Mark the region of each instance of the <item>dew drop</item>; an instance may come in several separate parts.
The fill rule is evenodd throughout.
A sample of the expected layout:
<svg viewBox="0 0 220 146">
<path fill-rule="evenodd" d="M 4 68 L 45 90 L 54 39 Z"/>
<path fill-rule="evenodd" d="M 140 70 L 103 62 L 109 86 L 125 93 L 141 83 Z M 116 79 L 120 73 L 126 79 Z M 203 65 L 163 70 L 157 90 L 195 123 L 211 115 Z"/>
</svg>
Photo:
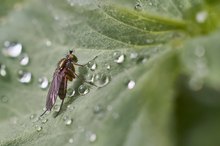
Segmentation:
<svg viewBox="0 0 220 146">
<path fill-rule="evenodd" d="M 64 118 L 63 119 L 66 126 L 70 126 L 72 124 L 73 120 L 74 119 L 67 117 L 69 116 L 64 116 Z"/>
<path fill-rule="evenodd" d="M 41 120 L 42 124 L 44 124 L 49 120 L 47 119 L 43 119 Z"/>
<path fill-rule="evenodd" d="M 118 63 L 119 64 L 123 63 L 125 60 L 125 55 L 120 53 L 121 52 L 114 52 L 113 54 L 114 62 Z"/>
<path fill-rule="evenodd" d="M 133 89 L 134 88 L 136 83 L 134 82 L 136 81 L 130 80 L 127 85 L 128 89 Z"/>
<path fill-rule="evenodd" d="M 18 73 L 18 78 L 20 79 L 18 79 L 20 83 L 30 83 L 32 78 L 32 74 L 30 72 L 26 72 L 22 70 L 19 70 Z"/>
<path fill-rule="evenodd" d="M 9 100 L 7 96 L 1 96 L 1 102 L 5 103 L 9 102 L 7 101 Z"/>
<path fill-rule="evenodd" d="M 91 60 L 93 61 L 90 61 L 87 63 L 87 67 L 91 69 L 90 70 L 94 71 L 97 67 L 97 65 L 95 61 L 96 60 Z"/>
<path fill-rule="evenodd" d="M 49 40 L 45 40 L 47 41 L 45 43 L 47 47 L 50 47 L 52 44 L 53 43 Z"/>
<path fill-rule="evenodd" d="M 95 75 L 90 73 L 88 74 L 87 74 L 85 78 L 87 80 L 85 81 L 94 82 L 94 79 Z"/>
<path fill-rule="evenodd" d="M 110 81 L 110 77 L 103 73 L 97 73 L 95 76 L 94 81 L 95 85 L 97 85 L 99 87 L 103 87 L 109 83 Z"/>
<path fill-rule="evenodd" d="M 96 141 L 97 137 L 98 136 L 94 133 L 90 131 L 86 133 L 87 136 L 89 141 L 92 143 Z"/>
<path fill-rule="evenodd" d="M 130 58 L 133 59 L 137 59 L 138 55 L 138 53 L 137 52 L 133 52 L 130 54 Z"/>
<path fill-rule="evenodd" d="M 22 50 L 22 44 L 14 42 L 5 41 L 4 43 L 4 47 L 2 51 L 5 56 L 13 57 L 13 58 L 17 57 L 21 54 Z"/>
<path fill-rule="evenodd" d="M 20 65 L 24 66 L 28 65 L 29 61 L 29 56 L 26 54 L 22 54 L 21 58 L 20 59 Z"/>
<path fill-rule="evenodd" d="M 7 74 L 6 70 L 6 66 L 2 64 L 0 64 L 0 76 L 5 77 Z"/>
<path fill-rule="evenodd" d="M 102 112 L 103 111 L 103 107 L 100 105 L 96 105 L 93 110 L 94 114 L 97 114 Z"/>
<path fill-rule="evenodd" d="M 42 89 L 46 89 L 48 87 L 49 83 L 48 79 L 45 77 L 41 77 L 38 79 L 39 87 Z"/>
<path fill-rule="evenodd" d="M 105 64 L 107 70 L 110 70 L 111 68 L 112 67 L 108 64 Z"/>
<path fill-rule="evenodd" d="M 37 121 L 37 115 L 35 114 L 31 114 L 33 115 L 30 115 L 29 119 L 33 122 Z"/>
<path fill-rule="evenodd" d="M 140 1 L 137 1 L 135 5 L 134 9 L 138 11 L 142 10 L 142 5 Z"/>
<path fill-rule="evenodd" d="M 197 13 L 196 16 L 196 21 L 199 23 L 204 23 L 207 19 L 208 15 L 207 11 L 201 11 Z"/>
<path fill-rule="evenodd" d="M 60 105 L 57 105 L 57 104 L 53 107 L 53 111 L 58 112 L 59 112 L 60 109 Z"/>
<path fill-rule="evenodd" d="M 42 126 L 38 125 L 35 125 L 35 129 L 39 132 L 42 130 Z"/>
<path fill-rule="evenodd" d="M 69 88 L 67 91 L 67 95 L 70 97 L 73 97 L 74 96 L 76 92 L 73 88 Z"/>
<path fill-rule="evenodd" d="M 79 86 L 78 91 L 80 95 L 84 95 L 88 94 L 90 90 L 89 89 L 86 85 L 83 84 Z"/>
<path fill-rule="evenodd" d="M 72 144 L 74 141 L 74 140 L 75 139 L 71 138 L 67 141 Z"/>
</svg>

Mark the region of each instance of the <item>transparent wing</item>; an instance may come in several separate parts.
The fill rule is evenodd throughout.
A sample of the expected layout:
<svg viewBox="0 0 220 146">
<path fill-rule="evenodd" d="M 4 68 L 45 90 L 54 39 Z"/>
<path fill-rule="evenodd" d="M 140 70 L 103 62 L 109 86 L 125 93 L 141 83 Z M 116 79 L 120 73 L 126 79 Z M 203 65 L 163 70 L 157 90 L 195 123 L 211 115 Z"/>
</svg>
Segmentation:
<svg viewBox="0 0 220 146">
<path fill-rule="evenodd" d="M 61 84 L 64 74 L 64 73 L 62 70 L 61 72 L 57 69 L 54 74 L 53 76 L 53 80 L 52 80 L 50 88 L 48 94 L 47 93 L 46 108 L 47 110 L 51 110 L 55 103 L 57 98 L 58 92 L 60 88 Z"/>
</svg>

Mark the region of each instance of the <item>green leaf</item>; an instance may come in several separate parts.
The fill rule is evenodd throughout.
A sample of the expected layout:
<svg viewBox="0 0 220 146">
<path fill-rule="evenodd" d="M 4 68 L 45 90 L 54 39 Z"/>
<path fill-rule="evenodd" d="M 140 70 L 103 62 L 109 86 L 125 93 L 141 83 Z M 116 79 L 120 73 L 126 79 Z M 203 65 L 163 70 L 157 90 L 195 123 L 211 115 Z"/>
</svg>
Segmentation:
<svg viewBox="0 0 220 146">
<path fill-rule="evenodd" d="M 139 1 L 123 0 L 100 1 L 84 0 L 80 1 L 74 0 L 61 1 L 57 0 L 35 0 L 19 1 L 3 1 L 0 7 L 0 43 L 2 50 L 0 54 L 0 122 L 0 146 L 19 145 L 52 145 L 56 146 L 65 145 L 73 145 L 84 146 L 88 145 L 105 146 L 149 146 L 153 145 L 160 146 L 171 146 L 218 145 L 220 104 L 219 99 L 220 92 L 219 67 L 219 40 L 220 34 L 219 30 L 220 22 L 219 9 L 220 5 L 219 1 L 197 0 L 171 0 L 167 1 L 157 0 Z M 65 56 L 69 49 L 74 49 L 80 64 L 87 64 L 96 56 L 95 62 L 97 66 L 93 71 L 88 66 L 84 67 L 76 67 L 76 73 L 82 78 L 88 79 L 92 75 L 96 76 L 94 82 L 99 88 L 86 84 L 78 78 L 72 82 L 68 82 L 68 92 L 75 90 L 73 97 L 66 96 L 63 106 L 59 115 L 55 116 L 57 108 L 61 105 L 61 100 L 57 99 L 56 104 L 50 113 L 40 117 L 43 112 L 48 89 L 40 89 L 38 78 L 45 77 L 51 81 L 58 61 Z M 12 59 L 6 55 L 5 50 L 8 42 L 22 43 L 22 52 L 28 54 L 30 61 L 27 66 L 20 66 L 21 55 Z M 19 82 L 19 70 L 27 71 L 32 73 L 31 82 L 26 84 Z M 88 93 L 84 95 L 79 93 L 79 88 L 82 84 L 88 86 Z"/>
</svg>

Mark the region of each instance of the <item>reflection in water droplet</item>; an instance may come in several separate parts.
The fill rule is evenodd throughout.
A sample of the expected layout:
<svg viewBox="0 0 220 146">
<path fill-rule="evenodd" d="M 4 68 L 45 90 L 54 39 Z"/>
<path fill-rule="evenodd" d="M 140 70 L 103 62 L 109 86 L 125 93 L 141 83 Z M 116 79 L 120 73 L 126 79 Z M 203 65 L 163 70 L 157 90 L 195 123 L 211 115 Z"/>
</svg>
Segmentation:
<svg viewBox="0 0 220 146">
<path fill-rule="evenodd" d="M 97 138 L 97 135 L 94 133 L 90 131 L 89 130 L 86 134 L 86 136 L 87 136 L 89 141 L 91 142 L 95 142 Z"/>
<path fill-rule="evenodd" d="M 134 88 L 136 83 L 134 82 L 136 81 L 130 80 L 127 85 L 128 89 L 133 89 Z"/>
<path fill-rule="evenodd" d="M 67 141 L 72 144 L 74 142 L 73 138 L 71 138 Z"/>
<path fill-rule="evenodd" d="M 89 93 L 89 88 L 85 85 L 83 84 L 79 86 L 78 91 L 80 95 L 85 95 Z"/>
<path fill-rule="evenodd" d="M 73 97 L 74 96 L 76 92 L 73 88 L 69 88 L 67 91 L 67 95 L 70 97 Z"/>
<path fill-rule="evenodd" d="M 29 61 L 29 56 L 26 54 L 22 54 L 20 61 L 20 65 L 24 66 L 28 65 Z"/>
<path fill-rule="evenodd" d="M 38 79 L 39 87 L 42 89 L 46 89 L 48 87 L 49 83 L 48 79 L 45 77 L 41 77 Z"/>
<path fill-rule="evenodd" d="M 95 61 L 96 60 L 91 60 L 93 61 L 90 61 L 87 63 L 87 67 L 91 69 L 90 70 L 94 71 L 97 67 L 97 65 Z"/>
<path fill-rule="evenodd" d="M 35 129 L 39 132 L 42 130 L 42 126 L 38 125 L 35 125 Z"/>
<path fill-rule="evenodd" d="M 4 49 L 2 51 L 5 56 L 13 57 L 13 58 L 17 57 L 21 54 L 22 50 L 22 44 L 19 43 L 6 41 L 4 44 Z"/>
<path fill-rule="evenodd" d="M 9 102 L 7 101 L 9 100 L 7 96 L 1 96 L 1 102 L 5 103 Z"/>
<path fill-rule="evenodd" d="M 113 54 L 114 62 L 118 63 L 119 64 L 123 63 L 125 60 L 125 55 L 120 53 L 121 52 L 114 52 Z"/>
<path fill-rule="evenodd" d="M 208 15 L 207 11 L 201 11 L 197 13 L 196 16 L 196 21 L 199 23 L 204 23 L 207 19 Z"/>
<path fill-rule="evenodd" d="M 30 72 L 26 72 L 22 70 L 19 70 L 18 73 L 18 78 L 20 79 L 18 79 L 20 83 L 30 83 L 32 78 L 32 74 Z"/>
<path fill-rule="evenodd" d="M 109 83 L 110 81 L 110 77 L 105 74 L 101 73 L 97 73 L 95 76 L 94 81 L 95 85 L 99 87 L 103 87 Z"/>
<path fill-rule="evenodd" d="M 86 80 L 86 81 L 90 82 L 94 82 L 94 77 L 95 75 L 91 73 L 88 73 L 85 78 Z"/>
<path fill-rule="evenodd" d="M 5 77 L 7 74 L 6 70 L 6 66 L 2 64 L 0 64 L 0 76 Z"/>
</svg>

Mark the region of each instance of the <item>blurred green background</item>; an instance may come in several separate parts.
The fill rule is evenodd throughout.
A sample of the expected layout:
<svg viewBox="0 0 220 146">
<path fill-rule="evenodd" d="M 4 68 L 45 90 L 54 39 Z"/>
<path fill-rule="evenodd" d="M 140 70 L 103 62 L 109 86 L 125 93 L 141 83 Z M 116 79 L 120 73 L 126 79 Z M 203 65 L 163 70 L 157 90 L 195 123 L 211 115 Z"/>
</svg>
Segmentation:
<svg viewBox="0 0 220 146">
<path fill-rule="evenodd" d="M 219 57 L 220 35 L 220 2 L 216 0 L 122 0 L 41 0 L 1 0 L 0 5 L 0 127 L 0 146 L 7 146 L 33 145 L 51 146 L 70 145 L 85 146 L 89 145 L 102 146 L 220 146 L 220 77 Z M 68 83 L 67 94 L 60 114 L 56 117 L 54 116 L 59 109 L 61 101 L 58 97 L 56 104 L 51 112 L 42 117 L 38 117 L 43 113 L 48 89 L 58 61 L 66 55 L 70 49 L 74 49 L 74 53 L 78 58 L 80 64 L 87 64 L 87 67 L 76 67 L 76 71 L 81 77 L 96 84 L 99 88 L 83 83 L 80 78 Z M 99 56 L 95 61 L 91 61 L 95 56 Z"/>
</svg>

